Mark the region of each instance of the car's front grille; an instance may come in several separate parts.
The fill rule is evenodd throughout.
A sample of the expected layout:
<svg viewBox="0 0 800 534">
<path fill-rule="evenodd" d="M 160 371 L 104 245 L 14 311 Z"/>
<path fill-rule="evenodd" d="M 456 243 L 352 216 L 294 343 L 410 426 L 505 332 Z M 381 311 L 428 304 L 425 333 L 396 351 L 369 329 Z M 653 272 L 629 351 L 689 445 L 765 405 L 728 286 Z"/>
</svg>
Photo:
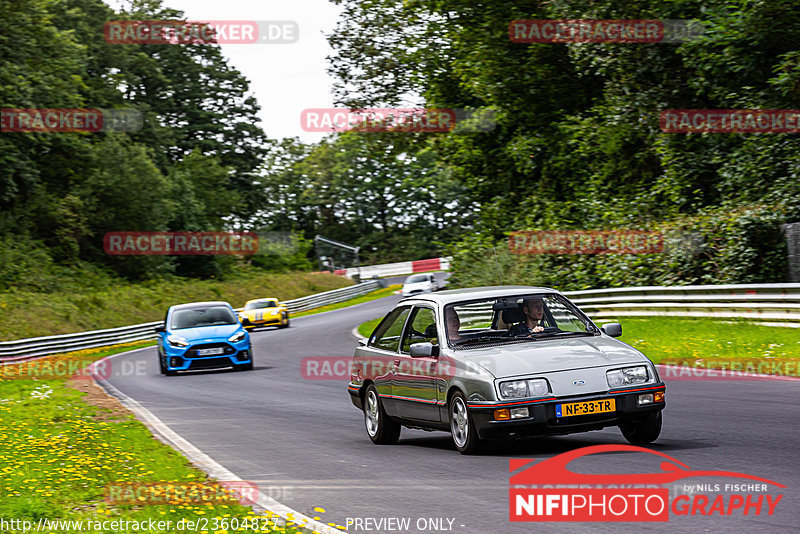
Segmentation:
<svg viewBox="0 0 800 534">
<path fill-rule="evenodd" d="M 223 349 L 223 355 L 235 354 L 236 349 L 228 343 L 220 342 L 218 343 L 211 343 L 194 345 L 186 351 L 186 357 L 191 358 L 213 358 L 220 355 L 200 356 L 198 354 L 198 350 L 207 349 Z"/>
<path fill-rule="evenodd" d="M 232 366 L 231 360 L 226 357 L 222 358 L 218 357 L 212 358 L 207 358 L 195 360 L 192 361 L 189 368 L 191 370 L 210 369 L 215 368 L 228 367 Z"/>
</svg>

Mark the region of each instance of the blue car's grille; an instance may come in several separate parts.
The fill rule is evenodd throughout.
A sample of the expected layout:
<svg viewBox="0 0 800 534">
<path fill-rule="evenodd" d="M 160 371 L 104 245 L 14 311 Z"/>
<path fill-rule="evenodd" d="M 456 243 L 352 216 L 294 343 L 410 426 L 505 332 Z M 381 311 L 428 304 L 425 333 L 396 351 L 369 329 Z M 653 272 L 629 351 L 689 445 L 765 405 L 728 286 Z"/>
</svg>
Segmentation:
<svg viewBox="0 0 800 534">
<path fill-rule="evenodd" d="M 208 358 L 200 360 L 193 360 L 190 364 L 189 370 L 211 369 L 223 367 L 229 367 L 232 365 L 230 359 L 226 357 L 224 358 L 217 357 L 213 358 Z"/>
<path fill-rule="evenodd" d="M 198 350 L 209 349 L 223 349 L 222 355 L 230 355 L 236 352 L 235 348 L 227 343 L 223 343 L 211 343 L 194 345 L 186 351 L 186 357 L 193 358 L 201 358 L 218 357 L 220 354 L 201 356 L 198 355 Z"/>
</svg>

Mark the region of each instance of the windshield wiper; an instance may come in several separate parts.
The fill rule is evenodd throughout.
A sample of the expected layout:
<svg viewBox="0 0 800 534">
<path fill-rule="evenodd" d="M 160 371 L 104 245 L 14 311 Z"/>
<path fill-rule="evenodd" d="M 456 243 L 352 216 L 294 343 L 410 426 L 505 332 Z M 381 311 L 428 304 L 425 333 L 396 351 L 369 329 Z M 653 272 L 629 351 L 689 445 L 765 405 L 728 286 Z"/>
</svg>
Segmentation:
<svg viewBox="0 0 800 534">
<path fill-rule="evenodd" d="M 511 339 L 523 339 L 521 340 L 529 339 L 533 340 L 542 339 L 546 339 L 555 337 L 566 336 L 590 336 L 594 337 L 596 335 L 591 332 L 567 331 L 559 331 L 561 332 L 541 333 L 535 333 L 531 335 L 527 336 L 517 336 Z"/>
</svg>

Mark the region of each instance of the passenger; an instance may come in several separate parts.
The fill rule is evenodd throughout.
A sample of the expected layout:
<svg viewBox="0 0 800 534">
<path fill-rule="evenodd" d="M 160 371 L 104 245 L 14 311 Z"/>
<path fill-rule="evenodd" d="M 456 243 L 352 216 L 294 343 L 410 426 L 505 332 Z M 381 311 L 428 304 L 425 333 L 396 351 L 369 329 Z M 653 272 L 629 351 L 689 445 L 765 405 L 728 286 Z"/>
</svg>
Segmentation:
<svg viewBox="0 0 800 534">
<path fill-rule="evenodd" d="M 460 325 L 460 320 L 458 315 L 454 308 L 450 307 L 445 309 L 445 319 L 448 338 L 451 342 L 462 339 L 462 337 L 459 333 Z"/>
<path fill-rule="evenodd" d="M 509 332 L 513 336 L 528 336 L 534 333 L 538 333 L 544 331 L 544 327 L 542 324 L 544 303 L 542 299 L 537 297 L 529 297 L 523 299 L 523 312 L 525 315 L 525 321 L 512 326 Z"/>
</svg>

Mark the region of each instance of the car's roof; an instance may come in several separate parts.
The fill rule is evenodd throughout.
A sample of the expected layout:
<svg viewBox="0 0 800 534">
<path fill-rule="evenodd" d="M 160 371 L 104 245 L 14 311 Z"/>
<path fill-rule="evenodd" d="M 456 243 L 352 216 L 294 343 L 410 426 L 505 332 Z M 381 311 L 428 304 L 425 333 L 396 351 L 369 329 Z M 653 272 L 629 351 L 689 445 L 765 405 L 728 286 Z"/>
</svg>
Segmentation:
<svg viewBox="0 0 800 534">
<path fill-rule="evenodd" d="M 415 295 L 401 300 L 400 302 L 423 300 L 441 305 L 445 305 L 468 300 L 477 300 L 511 296 L 523 294 L 536 293 L 558 293 L 558 291 L 551 288 L 530 286 L 489 286 L 485 287 L 478 287 L 439 291 L 435 293 L 428 293 Z"/>
<path fill-rule="evenodd" d="M 185 309 L 200 307 L 217 306 L 224 306 L 231 307 L 230 303 L 223 301 L 207 301 L 205 302 L 200 302 L 188 303 L 177 305 L 171 307 L 172 310 Z"/>
<path fill-rule="evenodd" d="M 261 298 L 248 300 L 245 304 L 260 302 L 273 301 L 277 302 L 279 300 L 276 298 L 272 298 L 266 297 L 268 298 Z"/>
</svg>

